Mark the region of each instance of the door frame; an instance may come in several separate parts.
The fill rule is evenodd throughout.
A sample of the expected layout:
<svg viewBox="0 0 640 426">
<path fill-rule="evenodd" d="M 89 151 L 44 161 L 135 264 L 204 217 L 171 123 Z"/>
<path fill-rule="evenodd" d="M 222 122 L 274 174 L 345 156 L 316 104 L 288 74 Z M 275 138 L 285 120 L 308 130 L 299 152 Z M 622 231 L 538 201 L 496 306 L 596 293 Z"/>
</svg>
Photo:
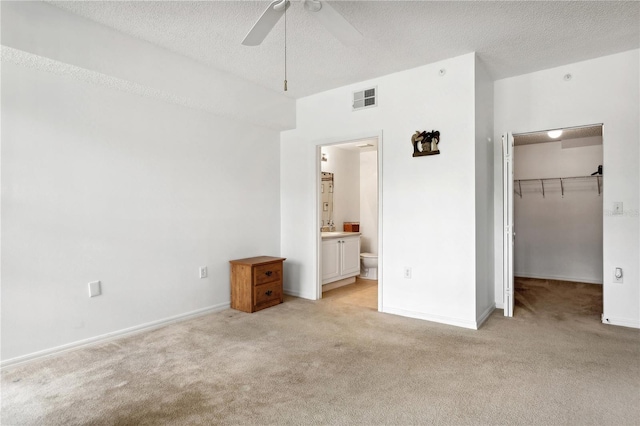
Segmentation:
<svg viewBox="0 0 640 426">
<path fill-rule="evenodd" d="M 314 200 L 315 220 L 315 228 L 316 242 L 315 246 L 316 256 L 316 300 L 322 299 L 322 241 L 320 228 L 321 218 L 319 206 L 321 202 L 321 148 L 324 146 L 332 146 L 345 144 L 367 139 L 377 139 L 377 164 L 378 222 L 378 311 L 383 313 L 383 268 L 382 264 L 383 254 L 383 184 L 382 186 L 383 176 L 382 158 L 383 150 L 383 133 L 382 129 L 355 134 L 314 141 L 313 144 L 315 151 L 315 162 L 316 168 L 315 172 L 314 187 L 310 192 L 315 194 Z"/>
<path fill-rule="evenodd" d="M 512 132 L 508 132 L 502 135 L 503 185 L 503 306 L 504 316 L 509 317 L 513 316 L 515 298 L 513 265 L 514 265 L 514 240 L 515 236 L 514 227 L 514 212 L 513 199 L 514 183 L 513 179 L 514 175 L 513 164 L 514 138 Z"/>
<path fill-rule="evenodd" d="M 514 212 L 513 207 L 513 198 L 514 157 L 513 155 L 515 146 L 511 145 L 510 159 L 511 173 L 510 183 L 505 172 L 506 157 L 504 151 L 505 146 L 504 139 L 506 137 L 511 138 L 512 143 L 514 140 L 514 136 L 519 136 L 559 129 L 577 129 L 587 127 L 602 126 L 602 144 L 605 145 L 605 124 L 602 122 L 596 122 L 592 124 L 588 124 L 548 128 L 547 130 L 533 130 L 517 132 L 510 131 L 503 133 L 502 150 L 503 174 L 502 172 L 503 188 L 503 226 L 502 230 L 503 234 L 503 251 L 502 255 L 503 275 L 503 300 L 504 316 L 512 317 L 513 315 L 515 300 L 515 295 L 513 265 L 513 261 L 515 241 L 515 231 L 513 227 Z M 511 242 L 509 252 L 507 248 L 507 216 L 508 211 L 507 200 L 507 195 L 508 187 L 509 187 L 511 199 Z M 604 234 L 605 230 L 603 225 L 603 280 L 602 284 L 603 290 L 603 312 L 604 310 L 604 305 L 606 281 L 606 265 L 604 265 Z M 509 271 L 512 291 L 511 294 L 511 300 L 507 300 L 507 294 Z M 603 179 L 602 186 L 603 208 L 604 210 L 604 192 L 606 185 L 606 180 Z M 609 324 L 609 321 L 602 312 L 602 323 Z M 603 168 L 606 167 L 604 153 L 602 160 Z M 507 265 L 511 262 L 510 266 Z M 511 302 L 510 306 L 507 305 Z"/>
</svg>

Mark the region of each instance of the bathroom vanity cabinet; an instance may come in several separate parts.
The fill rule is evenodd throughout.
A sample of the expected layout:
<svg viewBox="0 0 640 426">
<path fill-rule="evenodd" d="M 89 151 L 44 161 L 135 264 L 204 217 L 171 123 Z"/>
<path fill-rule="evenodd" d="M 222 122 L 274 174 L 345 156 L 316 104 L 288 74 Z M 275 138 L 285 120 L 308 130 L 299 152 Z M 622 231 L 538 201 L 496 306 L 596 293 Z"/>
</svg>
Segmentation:
<svg viewBox="0 0 640 426">
<path fill-rule="evenodd" d="M 250 313 L 276 305 L 283 302 L 283 262 L 285 258 L 265 256 L 255 257 L 230 261 L 231 267 L 230 275 L 231 281 L 231 308 Z"/>
<path fill-rule="evenodd" d="M 359 275 L 360 271 L 360 233 L 347 233 L 333 232 L 331 233 L 323 233 L 322 242 L 322 284 L 326 284 L 332 282 Z"/>
</svg>

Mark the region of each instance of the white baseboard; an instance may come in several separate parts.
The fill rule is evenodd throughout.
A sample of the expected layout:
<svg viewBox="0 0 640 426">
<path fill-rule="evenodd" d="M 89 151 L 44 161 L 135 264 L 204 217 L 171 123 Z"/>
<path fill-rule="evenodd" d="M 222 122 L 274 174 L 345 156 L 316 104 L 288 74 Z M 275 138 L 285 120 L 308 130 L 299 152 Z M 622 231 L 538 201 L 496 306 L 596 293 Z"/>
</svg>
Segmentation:
<svg viewBox="0 0 640 426">
<path fill-rule="evenodd" d="M 456 318 L 435 315 L 405 310 L 403 309 L 384 306 L 382 311 L 385 313 L 393 314 L 413 318 L 425 320 L 443 324 L 451 325 L 475 330 L 477 329 L 477 325 L 476 321 L 472 321 Z"/>
<path fill-rule="evenodd" d="M 204 315 L 221 311 L 230 308 L 230 303 L 222 303 L 171 317 L 146 323 L 139 325 L 70 343 L 52 348 L 13 358 L 6 360 L 0 362 L 0 370 L 6 367 L 13 366 L 56 355 L 81 348 L 103 343 L 130 335 L 152 330 L 174 323 L 180 322 Z"/>
<path fill-rule="evenodd" d="M 491 305 L 477 318 L 476 323 L 476 328 L 480 328 L 480 327 L 488 318 L 493 312 L 496 308 L 496 304 L 495 303 Z"/>
<path fill-rule="evenodd" d="M 495 305 L 495 309 L 504 309 L 504 305 L 503 302 L 496 302 Z"/>
<path fill-rule="evenodd" d="M 310 300 L 316 300 L 318 299 L 314 296 L 316 295 L 311 296 L 305 293 L 296 290 L 286 289 L 288 288 L 283 288 L 283 293 L 287 295 L 305 299 Z"/>
<path fill-rule="evenodd" d="M 633 319 L 628 319 L 616 318 L 609 316 L 603 315 L 602 322 L 603 324 L 621 326 L 633 328 L 640 329 L 640 320 L 636 319 L 632 320 Z"/>
<path fill-rule="evenodd" d="M 587 278 L 573 277 L 557 275 L 544 275 L 525 273 L 515 272 L 514 275 L 515 277 L 530 278 L 535 279 L 554 280 L 574 282 L 587 283 L 594 284 L 598 284 L 602 285 L 602 280 L 595 280 L 591 278 Z"/>
</svg>

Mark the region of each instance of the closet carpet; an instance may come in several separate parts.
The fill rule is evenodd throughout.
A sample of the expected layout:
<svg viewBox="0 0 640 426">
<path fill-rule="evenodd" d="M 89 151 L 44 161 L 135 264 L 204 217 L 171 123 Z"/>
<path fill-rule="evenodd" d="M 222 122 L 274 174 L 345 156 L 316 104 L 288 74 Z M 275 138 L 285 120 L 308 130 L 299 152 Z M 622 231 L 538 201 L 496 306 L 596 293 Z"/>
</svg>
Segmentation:
<svg viewBox="0 0 640 426">
<path fill-rule="evenodd" d="M 288 297 L 283 304 L 252 314 L 229 310 L 2 370 L 2 425 L 152 425 L 271 424 L 408 425 L 441 424 L 464 425 L 637 425 L 640 421 L 640 331 L 600 324 L 602 294 L 600 286 L 518 279 L 515 318 L 504 318 L 497 309 L 478 331 L 380 313 L 367 307 L 325 299 L 317 302 Z"/>
</svg>

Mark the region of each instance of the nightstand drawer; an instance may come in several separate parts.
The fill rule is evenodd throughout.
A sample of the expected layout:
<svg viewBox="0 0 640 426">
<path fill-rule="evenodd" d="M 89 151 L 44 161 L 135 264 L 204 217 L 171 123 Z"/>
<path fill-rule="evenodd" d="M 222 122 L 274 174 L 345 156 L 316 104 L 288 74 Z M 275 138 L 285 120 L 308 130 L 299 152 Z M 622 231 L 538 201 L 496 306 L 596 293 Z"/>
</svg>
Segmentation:
<svg viewBox="0 0 640 426">
<path fill-rule="evenodd" d="M 255 306 L 259 309 L 262 305 L 271 303 L 273 304 L 277 304 L 281 302 L 282 298 L 282 284 L 279 280 L 278 282 L 269 283 L 254 287 L 254 296 Z"/>
<path fill-rule="evenodd" d="M 271 282 L 280 282 L 282 279 L 282 262 L 278 262 L 274 263 L 256 266 L 254 269 L 254 284 L 259 285 Z"/>
</svg>

